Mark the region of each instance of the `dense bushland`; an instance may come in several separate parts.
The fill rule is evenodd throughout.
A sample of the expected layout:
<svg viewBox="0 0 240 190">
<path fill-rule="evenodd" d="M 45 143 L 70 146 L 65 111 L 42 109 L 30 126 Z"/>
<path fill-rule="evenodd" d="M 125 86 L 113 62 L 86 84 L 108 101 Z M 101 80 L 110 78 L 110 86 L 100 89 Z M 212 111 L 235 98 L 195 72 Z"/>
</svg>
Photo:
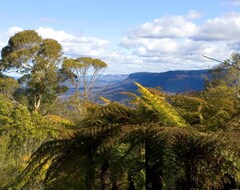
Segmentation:
<svg viewBox="0 0 240 190">
<path fill-rule="evenodd" d="M 74 59 L 63 57 L 61 46 L 57 41 L 50 39 L 42 39 L 35 31 L 27 30 L 16 34 L 10 38 L 7 46 L 2 49 L 0 88 L 0 161 L 0 189 L 81 189 L 92 190 L 96 189 L 109 190 L 141 190 L 182 189 L 186 190 L 201 189 L 237 189 L 240 185 L 240 144 L 238 139 L 240 132 L 240 55 L 236 53 L 229 59 L 210 70 L 204 91 L 170 95 L 155 89 L 149 89 L 136 82 L 140 96 L 125 91 L 124 95 L 129 96 L 129 106 L 107 100 L 101 97 L 103 103 L 100 105 L 90 101 L 91 90 L 100 73 L 104 70 L 107 64 L 100 60 L 86 57 Z M 66 81 L 70 82 L 76 87 L 76 93 L 66 101 L 58 97 L 68 89 L 64 85 Z M 22 77 L 18 81 L 5 75 L 6 72 L 20 72 Z M 80 85 L 84 90 L 79 90 Z"/>
</svg>

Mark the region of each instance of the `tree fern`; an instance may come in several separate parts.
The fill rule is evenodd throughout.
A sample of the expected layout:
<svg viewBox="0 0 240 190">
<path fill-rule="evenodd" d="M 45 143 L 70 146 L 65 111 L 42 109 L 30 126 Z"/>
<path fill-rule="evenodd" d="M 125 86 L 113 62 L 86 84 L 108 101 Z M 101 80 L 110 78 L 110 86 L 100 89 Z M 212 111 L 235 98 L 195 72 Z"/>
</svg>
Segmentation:
<svg viewBox="0 0 240 190">
<path fill-rule="evenodd" d="M 141 95 L 141 99 L 143 100 L 145 106 L 151 109 L 152 109 L 158 113 L 164 123 L 172 125 L 177 125 L 175 126 L 183 127 L 188 125 L 186 121 L 181 117 L 175 109 L 175 108 L 170 105 L 165 99 L 165 98 L 160 96 L 156 96 L 149 91 L 144 87 L 138 83 L 134 83 L 138 86 L 139 89 L 137 90 L 139 91 Z"/>
</svg>

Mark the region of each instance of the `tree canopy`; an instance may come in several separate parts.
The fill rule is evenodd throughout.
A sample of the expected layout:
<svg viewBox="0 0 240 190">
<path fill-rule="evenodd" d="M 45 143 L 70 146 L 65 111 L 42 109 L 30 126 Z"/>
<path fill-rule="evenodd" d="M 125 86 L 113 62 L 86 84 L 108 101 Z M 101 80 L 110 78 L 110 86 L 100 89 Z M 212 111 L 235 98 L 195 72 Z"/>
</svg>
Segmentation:
<svg viewBox="0 0 240 190">
<path fill-rule="evenodd" d="M 0 66 L 2 72 L 17 72 L 23 75 L 22 76 L 19 81 L 28 97 L 30 104 L 31 109 L 36 110 L 40 108 L 41 103 L 49 101 L 49 102 L 54 101 L 57 96 L 67 90 L 62 86 L 63 78 L 61 76 L 60 67 L 62 59 L 62 48 L 60 44 L 55 40 L 51 39 L 43 39 L 33 30 L 25 30 L 17 33 L 9 39 L 8 43 L 9 44 L 2 49 L 2 58 Z"/>
</svg>

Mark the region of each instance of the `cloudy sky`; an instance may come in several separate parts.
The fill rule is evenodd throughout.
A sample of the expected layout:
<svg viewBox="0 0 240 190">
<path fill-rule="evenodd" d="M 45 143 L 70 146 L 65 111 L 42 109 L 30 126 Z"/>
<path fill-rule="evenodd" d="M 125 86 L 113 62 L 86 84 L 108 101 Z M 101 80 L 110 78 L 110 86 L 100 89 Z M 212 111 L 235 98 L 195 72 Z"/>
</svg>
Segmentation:
<svg viewBox="0 0 240 190">
<path fill-rule="evenodd" d="M 71 57 L 76 57 L 89 56 L 102 59 L 109 65 L 104 74 L 115 73 L 128 73 L 145 71 L 150 72 L 161 72 L 169 70 L 178 70 L 201 69 L 209 68 L 217 64 L 202 57 L 202 55 L 213 57 L 222 60 L 229 58 L 233 52 L 240 52 L 240 0 L 212 0 L 208 1 L 186 0 L 121 0 L 117 1 L 109 0 L 43 0 L 39 1 L 27 0 L 1 0 L 0 13 L 0 48 L 6 45 L 9 37 L 22 30 L 29 29 L 34 29 L 44 38 L 53 38 L 57 40 L 62 44 L 65 55 Z"/>
</svg>

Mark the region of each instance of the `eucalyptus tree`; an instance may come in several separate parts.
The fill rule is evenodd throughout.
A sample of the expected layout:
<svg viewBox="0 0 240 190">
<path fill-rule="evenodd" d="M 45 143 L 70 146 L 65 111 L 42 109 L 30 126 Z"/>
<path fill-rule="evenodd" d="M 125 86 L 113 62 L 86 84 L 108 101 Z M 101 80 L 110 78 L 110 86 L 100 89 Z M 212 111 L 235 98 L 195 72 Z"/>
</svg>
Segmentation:
<svg viewBox="0 0 240 190">
<path fill-rule="evenodd" d="M 0 93 L 14 101 L 15 101 L 13 95 L 16 90 L 20 87 L 18 81 L 11 77 L 10 77 L 3 75 L 1 76 L 0 77 Z"/>
<path fill-rule="evenodd" d="M 60 44 L 55 40 L 51 39 L 43 39 L 38 33 L 33 30 L 25 30 L 17 33 L 10 38 L 7 45 L 2 48 L 1 54 L 2 58 L 0 62 L 0 67 L 2 72 L 16 72 L 21 74 L 22 76 L 19 80 L 24 90 L 28 96 L 29 102 L 31 102 L 30 106 L 32 110 L 38 111 L 40 107 L 43 102 L 53 102 L 56 98 L 56 96 L 62 93 L 66 90 L 61 84 L 64 77 L 60 76 L 63 74 L 60 71 L 60 66 L 62 58 L 62 48 Z"/>
<path fill-rule="evenodd" d="M 107 64 L 103 61 L 99 59 L 95 59 L 90 57 L 80 57 L 75 59 L 71 58 L 66 58 L 64 59 L 63 68 L 64 69 L 70 73 L 72 73 L 70 80 L 70 82 L 74 85 L 75 89 L 75 92 L 79 95 L 81 99 L 88 99 L 91 94 L 91 90 L 93 89 L 95 82 L 98 78 L 99 76 L 107 66 Z M 81 94 L 79 91 L 81 87 L 83 89 Z"/>
<path fill-rule="evenodd" d="M 69 97 L 69 101 L 72 112 L 73 112 L 78 115 L 78 119 L 79 118 L 85 114 L 86 108 L 88 105 L 90 101 L 94 101 L 94 98 L 98 95 L 93 95 L 99 93 L 97 92 L 93 92 L 94 86 L 96 81 L 107 66 L 107 64 L 103 61 L 99 59 L 88 57 L 71 58 L 67 58 L 65 57 L 63 62 L 62 69 L 69 76 L 68 81 L 72 85 L 73 85 L 75 93 L 71 96 Z"/>
<path fill-rule="evenodd" d="M 233 88 L 235 91 L 235 97 L 236 95 L 239 99 L 240 98 L 239 94 L 240 88 L 240 54 L 238 53 L 233 53 L 230 58 L 225 60 L 226 61 L 222 61 L 212 58 L 204 56 L 207 58 L 215 61 L 219 63 L 218 65 L 212 68 L 209 72 L 209 77 L 207 77 L 207 88 L 215 87 L 221 85 L 225 85 L 229 87 L 229 88 Z"/>
<path fill-rule="evenodd" d="M 233 53 L 230 58 L 224 61 L 220 61 L 216 59 L 207 57 L 207 58 L 215 61 L 219 63 L 218 65 L 209 70 L 208 75 L 206 78 L 206 89 L 202 92 L 200 96 L 206 101 L 208 105 L 205 110 L 206 115 L 205 116 L 209 122 L 207 125 L 212 130 L 222 129 L 227 130 L 232 130 L 232 127 L 227 124 L 233 120 L 239 120 L 240 114 L 240 94 L 239 96 L 240 90 L 240 53 Z M 240 129 L 237 125 L 236 128 Z"/>
</svg>

